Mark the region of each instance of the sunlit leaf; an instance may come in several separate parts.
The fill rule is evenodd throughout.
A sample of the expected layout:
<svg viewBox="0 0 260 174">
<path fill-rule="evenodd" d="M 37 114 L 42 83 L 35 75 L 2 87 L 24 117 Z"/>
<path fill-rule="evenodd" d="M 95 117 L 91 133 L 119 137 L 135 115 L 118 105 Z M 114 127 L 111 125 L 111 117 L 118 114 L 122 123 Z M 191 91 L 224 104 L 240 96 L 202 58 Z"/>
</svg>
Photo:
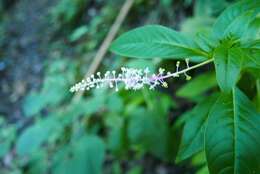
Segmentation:
<svg viewBox="0 0 260 174">
<path fill-rule="evenodd" d="M 258 1 L 245 0 L 231 6 L 224 11 L 217 20 L 213 27 L 213 31 L 216 37 L 220 39 L 231 32 L 234 34 L 241 34 L 241 32 L 244 32 L 250 22 L 251 21 L 247 19 L 254 19 L 250 17 L 250 12 L 247 11 L 253 10 L 259 7 L 260 7 L 260 2 Z"/>
<path fill-rule="evenodd" d="M 221 90 L 227 92 L 232 90 L 238 80 L 240 75 L 242 58 L 236 48 L 231 48 L 224 46 L 226 45 L 222 45 L 217 48 L 216 49 L 213 56 L 214 56 L 214 61 L 216 72 L 216 78 Z"/>
<path fill-rule="evenodd" d="M 195 56 L 207 56 L 207 54 L 203 52 L 194 44 L 192 40 L 175 31 L 165 27 L 157 25 L 150 25 L 141 27 L 128 32 L 124 34 L 114 41 L 111 47 L 111 51 L 122 56 L 130 57 L 143 58 L 183 58 Z"/>
</svg>

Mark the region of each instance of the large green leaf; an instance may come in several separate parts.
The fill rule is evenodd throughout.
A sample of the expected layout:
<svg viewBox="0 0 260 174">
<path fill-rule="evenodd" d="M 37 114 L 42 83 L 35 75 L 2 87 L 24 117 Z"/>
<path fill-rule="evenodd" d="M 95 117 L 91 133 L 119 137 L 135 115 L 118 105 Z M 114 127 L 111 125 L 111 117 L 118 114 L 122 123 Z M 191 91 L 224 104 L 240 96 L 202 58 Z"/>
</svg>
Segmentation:
<svg viewBox="0 0 260 174">
<path fill-rule="evenodd" d="M 239 77 L 240 73 L 242 58 L 238 49 L 234 48 L 229 48 L 229 46 L 224 45 L 220 45 L 214 52 L 214 62 L 216 71 L 216 75 L 217 81 L 222 91 L 228 92 L 232 90 L 232 89 L 235 85 Z"/>
<path fill-rule="evenodd" d="M 207 54 L 198 49 L 196 45 L 190 39 L 175 31 L 165 27 L 157 25 L 150 25 L 141 27 L 128 32 L 124 34 L 114 41 L 111 47 L 111 51 L 117 54 L 128 57 L 143 58 L 183 58 L 195 56 L 207 56 Z"/>
<path fill-rule="evenodd" d="M 233 89 L 233 94 L 224 94 L 220 96 L 210 111 L 208 122 L 205 134 L 205 149 L 208 166 L 211 174 L 256 174 L 260 173 L 260 153 L 259 149 L 260 145 L 260 114 L 257 113 L 251 102 L 238 88 Z"/>
<path fill-rule="evenodd" d="M 242 31 L 243 28 L 250 23 L 250 14 L 247 14 L 249 10 L 255 9 L 259 7 L 260 7 L 260 1 L 249 0 L 245 0 L 243 1 L 242 1 L 233 5 L 224 11 L 221 15 L 217 20 L 213 27 L 213 31 L 216 37 L 220 39 L 224 37 L 223 36 L 227 35 L 228 31 L 231 32 L 233 29 L 233 32 L 237 33 Z M 245 22 L 246 23 L 241 23 L 241 22 Z"/>
<path fill-rule="evenodd" d="M 190 157 L 191 156 L 198 152 L 202 150 L 204 146 L 204 136 L 206 121 L 207 121 L 209 112 L 212 106 L 215 102 L 216 100 L 216 96 L 215 96 L 207 98 L 200 103 L 191 111 L 190 115 L 185 124 L 182 137 L 181 143 L 177 157 L 177 161 L 180 161 Z"/>
</svg>

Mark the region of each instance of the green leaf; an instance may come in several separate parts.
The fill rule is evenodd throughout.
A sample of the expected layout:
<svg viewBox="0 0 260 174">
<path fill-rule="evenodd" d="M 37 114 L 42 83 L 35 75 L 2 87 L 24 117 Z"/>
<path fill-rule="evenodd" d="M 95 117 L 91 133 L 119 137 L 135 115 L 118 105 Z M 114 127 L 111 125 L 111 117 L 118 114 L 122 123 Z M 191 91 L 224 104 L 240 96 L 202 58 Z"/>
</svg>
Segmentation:
<svg viewBox="0 0 260 174">
<path fill-rule="evenodd" d="M 62 118 L 63 124 L 68 125 L 72 123 L 72 122 L 76 120 L 81 116 L 90 116 L 99 111 L 104 107 L 105 103 L 104 98 L 102 98 L 107 96 L 101 95 L 99 96 L 101 97 L 95 96 L 93 97 L 89 97 L 86 99 L 81 98 L 80 100 L 71 102 L 71 103 L 68 107 L 64 108 L 62 108 L 61 114 L 63 118 L 63 120 Z"/>
<path fill-rule="evenodd" d="M 260 49 L 260 39 L 255 39 L 257 40 L 251 40 L 246 42 L 241 45 L 241 47 L 245 48 L 254 49 Z"/>
<path fill-rule="evenodd" d="M 70 42 L 74 42 L 79 40 L 80 39 L 85 35 L 86 35 L 87 31 L 88 33 L 89 28 L 86 26 L 84 25 L 80 27 L 75 30 L 69 37 Z"/>
<path fill-rule="evenodd" d="M 208 168 L 206 162 L 206 160 L 205 151 L 201 151 L 201 152 L 195 155 L 191 160 L 191 164 L 197 168 L 198 168 L 198 171 L 197 169 L 196 174 L 209 174 Z"/>
<path fill-rule="evenodd" d="M 216 48 L 213 55 L 216 72 L 216 78 L 219 85 L 222 91 L 227 92 L 231 91 L 234 86 L 239 78 L 240 72 L 241 67 L 242 57 L 238 49 L 234 48 L 228 48 L 230 47 L 224 45 L 220 45 L 220 46 Z"/>
<path fill-rule="evenodd" d="M 105 152 L 105 147 L 104 143 L 99 137 L 95 136 L 92 136 L 88 135 L 90 136 L 85 136 L 81 138 L 76 142 L 75 142 L 69 146 L 64 147 L 66 148 L 60 150 L 55 156 L 54 162 L 53 171 L 54 174 L 72 174 L 70 173 L 77 174 L 101 174 L 102 170 L 102 165 L 104 160 Z"/>
<path fill-rule="evenodd" d="M 192 110 L 190 114 L 189 119 L 186 120 L 183 132 L 181 143 L 177 157 L 177 161 L 181 161 L 190 157 L 203 149 L 204 137 L 205 127 L 209 112 L 212 106 L 215 102 L 216 100 L 216 96 L 215 96 L 207 98 L 200 103 Z"/>
<path fill-rule="evenodd" d="M 119 95 L 115 93 L 116 94 L 114 94 L 110 96 L 109 96 L 108 100 L 107 107 L 108 108 L 110 112 L 116 112 L 118 113 L 122 111 L 124 107 L 124 106 L 123 102 Z"/>
<path fill-rule="evenodd" d="M 257 93 L 256 98 L 256 106 L 258 110 L 259 113 L 260 111 L 260 80 L 259 78 L 256 82 Z"/>
<path fill-rule="evenodd" d="M 249 27 L 250 22 L 253 21 L 253 20 L 255 16 L 255 12 L 252 10 L 249 11 L 244 13 L 238 17 L 233 21 L 232 22 L 225 30 L 223 34 L 223 37 L 234 36 L 237 38 L 241 38 L 245 33 Z"/>
<path fill-rule="evenodd" d="M 142 171 L 142 167 L 138 166 L 135 166 L 129 170 L 126 174 L 142 174 L 143 172 Z"/>
<path fill-rule="evenodd" d="M 238 50 L 240 55 L 243 57 L 243 63 L 242 65 L 244 69 L 251 69 L 249 70 L 255 69 L 259 71 L 260 69 L 260 61 L 259 57 L 260 55 L 260 51 L 258 49 L 250 48 L 246 48 L 244 49 L 240 49 Z"/>
<path fill-rule="evenodd" d="M 176 94 L 178 95 L 176 96 L 188 98 L 192 99 L 202 94 L 211 88 L 217 85 L 215 74 L 215 73 L 210 72 L 212 73 L 208 73 L 202 74 L 196 77 L 178 90 Z"/>
<path fill-rule="evenodd" d="M 233 89 L 233 94 L 222 94 L 215 103 L 210 112 L 207 126 L 205 134 L 205 149 L 208 166 L 211 174 L 254 174 L 260 173 L 260 153 L 259 149 L 260 143 L 260 114 L 257 113 L 251 102 L 238 88 Z"/>
<path fill-rule="evenodd" d="M 249 24 L 251 20 L 247 19 L 251 19 L 248 11 L 251 10 L 258 8 L 260 6 L 260 2 L 258 1 L 245 0 L 240 2 L 239 2 L 231 6 L 224 11 L 217 20 L 213 27 L 213 30 L 214 34 L 217 38 L 221 39 L 225 36 L 230 32 L 239 33 Z"/>
<path fill-rule="evenodd" d="M 243 40 L 245 40 L 248 41 L 246 40 L 258 39 L 259 41 L 260 37 L 260 16 L 257 16 L 255 20 L 251 22 L 248 28 L 245 32 L 243 38 Z"/>
<path fill-rule="evenodd" d="M 32 116 L 39 113 L 42 109 L 48 106 L 54 106 L 61 102 L 68 94 L 67 91 L 68 87 L 69 89 L 67 76 L 59 74 L 55 74 L 57 75 L 48 76 L 45 78 L 42 90 L 39 92 L 32 92 L 27 96 L 26 97 L 23 104 L 23 110 L 26 116 Z"/>
<path fill-rule="evenodd" d="M 213 38 L 211 33 L 200 32 L 196 34 L 195 41 L 201 49 L 207 52 L 210 52 L 215 48 L 218 43 L 218 42 L 214 37 Z"/>
<path fill-rule="evenodd" d="M 194 35 L 200 32 L 201 33 L 210 33 L 212 25 L 214 24 L 214 19 L 209 17 L 192 17 L 185 20 L 181 24 L 181 31 L 188 35 L 192 37 L 196 36 Z"/>
<path fill-rule="evenodd" d="M 46 142 L 50 135 L 55 129 L 59 124 L 55 118 L 51 117 L 50 117 L 33 125 L 25 130 L 20 136 L 17 141 L 16 148 L 17 153 L 21 156 L 24 155 L 30 155 L 40 149 L 41 145 L 45 142 Z"/>
<path fill-rule="evenodd" d="M 197 171 L 196 174 L 209 174 L 208 168 L 209 167 L 205 166 L 204 167 Z"/>
<path fill-rule="evenodd" d="M 194 6 L 194 10 L 195 16 L 198 16 L 202 18 L 209 16 L 215 16 L 219 14 L 228 4 L 227 0 L 196 0 Z"/>
<path fill-rule="evenodd" d="M 45 151 L 37 151 L 37 152 L 33 154 L 28 163 L 28 169 L 27 173 L 29 174 L 42 173 L 49 173 L 47 172 L 48 170 L 48 153 Z"/>
<path fill-rule="evenodd" d="M 164 114 L 162 114 L 156 110 L 152 111 L 148 111 L 142 108 L 138 108 L 133 112 L 132 112 L 130 117 L 127 131 L 129 136 L 129 139 L 132 144 L 139 145 L 145 152 L 149 152 L 158 157 L 167 160 L 172 160 L 174 157 L 175 144 L 171 145 L 172 141 L 177 141 L 173 137 L 175 132 L 171 131 L 167 123 L 167 119 Z"/>
<path fill-rule="evenodd" d="M 198 49 L 196 45 L 190 39 L 175 31 L 165 27 L 157 25 L 150 25 L 141 27 L 128 32 L 124 34 L 114 41 L 111 47 L 111 51 L 122 56 L 140 58 L 183 58 L 195 56 L 202 56 L 207 57 L 207 54 Z"/>
<path fill-rule="evenodd" d="M 45 97 L 40 94 L 35 92 L 31 92 L 30 94 L 26 96 L 23 104 L 23 111 L 26 116 L 32 116 L 40 112 L 46 105 L 46 103 L 44 99 Z"/>
</svg>

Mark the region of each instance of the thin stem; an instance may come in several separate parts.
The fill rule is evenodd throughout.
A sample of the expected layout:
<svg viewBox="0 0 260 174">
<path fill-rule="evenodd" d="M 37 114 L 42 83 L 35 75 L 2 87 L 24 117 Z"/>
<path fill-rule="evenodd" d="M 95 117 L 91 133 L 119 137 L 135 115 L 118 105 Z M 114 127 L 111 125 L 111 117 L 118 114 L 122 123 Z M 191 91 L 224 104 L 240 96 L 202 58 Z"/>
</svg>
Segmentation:
<svg viewBox="0 0 260 174">
<path fill-rule="evenodd" d="M 202 66 L 210 63 L 214 61 L 214 59 L 210 59 L 208 60 L 203 62 L 199 64 L 197 64 L 193 66 L 187 68 L 177 72 L 163 76 L 162 75 L 161 79 L 166 79 L 166 78 L 179 76 L 179 75 L 187 72 L 193 69 L 195 69 Z"/>
</svg>

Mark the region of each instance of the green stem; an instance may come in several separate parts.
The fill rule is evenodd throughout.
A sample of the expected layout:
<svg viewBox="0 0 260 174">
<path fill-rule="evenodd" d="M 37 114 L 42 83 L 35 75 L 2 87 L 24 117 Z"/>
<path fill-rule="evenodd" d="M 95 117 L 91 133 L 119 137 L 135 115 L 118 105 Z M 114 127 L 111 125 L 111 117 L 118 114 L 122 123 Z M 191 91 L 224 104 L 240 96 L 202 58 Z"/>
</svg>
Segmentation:
<svg viewBox="0 0 260 174">
<path fill-rule="evenodd" d="M 207 60 L 203 62 L 187 68 L 177 72 L 164 76 L 163 75 L 163 79 L 171 77 L 177 77 L 181 74 L 183 74 L 193 69 L 195 69 L 199 67 L 203 66 L 210 63 L 214 61 L 213 57 L 212 59 Z"/>
</svg>

